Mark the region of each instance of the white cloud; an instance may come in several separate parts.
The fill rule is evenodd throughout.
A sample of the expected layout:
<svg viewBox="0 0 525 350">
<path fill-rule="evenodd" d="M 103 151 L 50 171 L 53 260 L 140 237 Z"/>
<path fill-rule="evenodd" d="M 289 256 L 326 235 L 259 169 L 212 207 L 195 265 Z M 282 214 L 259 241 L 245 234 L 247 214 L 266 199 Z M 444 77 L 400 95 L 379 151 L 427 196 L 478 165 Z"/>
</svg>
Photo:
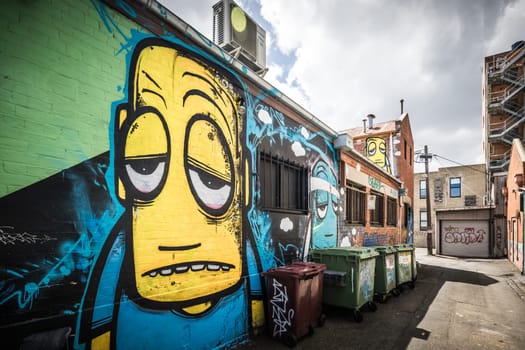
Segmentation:
<svg viewBox="0 0 525 350">
<path fill-rule="evenodd" d="M 465 164 L 481 163 L 481 67 L 485 56 L 508 50 L 515 41 L 525 40 L 525 0 L 512 1 L 446 0 L 404 1 L 374 0 L 311 0 L 307 2 L 274 0 L 238 1 L 267 31 L 267 61 L 269 70 L 264 79 L 336 131 L 362 125 L 361 120 L 369 113 L 375 114 L 378 122 L 396 119 L 400 113 L 400 98 L 405 99 L 404 111 L 409 113 L 416 149 L 428 145 L 430 151 Z M 211 38 L 212 28 L 212 6 L 218 0 L 162 0 L 170 9 L 195 28 Z"/>
</svg>

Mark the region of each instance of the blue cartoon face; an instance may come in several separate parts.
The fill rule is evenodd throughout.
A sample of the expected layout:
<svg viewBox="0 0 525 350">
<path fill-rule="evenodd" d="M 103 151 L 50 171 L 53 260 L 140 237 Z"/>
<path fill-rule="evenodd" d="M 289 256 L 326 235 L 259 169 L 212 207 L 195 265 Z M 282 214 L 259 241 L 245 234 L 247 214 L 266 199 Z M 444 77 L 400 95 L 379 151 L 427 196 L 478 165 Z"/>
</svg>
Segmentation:
<svg viewBox="0 0 525 350">
<path fill-rule="evenodd" d="M 339 203 L 339 194 L 337 191 L 337 184 L 335 175 L 331 168 L 324 161 L 319 161 L 315 166 L 312 174 L 311 183 L 312 217 L 312 248 L 327 248 L 336 247 L 337 243 L 337 216 Z"/>
</svg>

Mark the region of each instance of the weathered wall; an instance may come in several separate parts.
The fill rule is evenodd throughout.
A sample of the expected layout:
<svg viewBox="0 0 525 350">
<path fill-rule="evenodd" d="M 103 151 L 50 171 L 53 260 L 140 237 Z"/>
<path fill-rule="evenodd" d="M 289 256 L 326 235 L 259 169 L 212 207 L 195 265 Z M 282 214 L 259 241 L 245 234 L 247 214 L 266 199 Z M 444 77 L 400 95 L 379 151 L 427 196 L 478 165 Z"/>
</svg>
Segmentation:
<svg viewBox="0 0 525 350">
<path fill-rule="evenodd" d="M 363 157 L 348 152 L 341 155 L 341 177 L 343 184 L 347 181 L 363 186 L 366 190 L 367 199 L 373 190 L 384 195 L 386 199 L 388 197 L 398 200 L 399 183 L 394 181 L 383 172 L 377 170 L 374 164 Z M 365 224 L 352 224 L 347 221 L 344 215 L 340 217 L 339 230 L 339 242 L 341 243 L 345 236 L 349 239 L 352 246 L 365 246 L 392 245 L 406 242 L 401 235 L 401 222 L 399 205 L 396 206 L 397 214 L 397 221 L 396 225 L 387 225 L 386 220 L 386 205 L 383 225 L 370 225 L 370 210 L 366 207 L 365 220 Z"/>
<path fill-rule="evenodd" d="M 524 222 L 522 206 L 521 203 L 523 194 L 519 188 L 523 188 L 523 184 L 515 181 L 515 176 L 523 178 L 524 174 L 525 151 L 520 141 L 517 138 L 513 143 L 506 181 L 505 188 L 506 195 L 504 199 L 506 206 L 506 214 L 508 238 L 507 244 L 508 260 L 517 266 L 520 271 L 524 272 L 524 255 L 523 248 L 524 244 L 523 233 Z"/>
<path fill-rule="evenodd" d="M 168 26 L 155 23 L 153 17 L 133 4 L 118 2 L 117 11 L 97 1 L 15 1 L 1 12 L 1 31 L 0 144 L 0 258 L 2 269 L 0 289 L 0 329 L 14 341 L 35 332 L 70 326 L 76 347 L 97 346 L 116 348 L 199 348 L 226 347 L 246 340 L 250 329 L 264 323 L 262 271 L 291 259 L 303 256 L 309 248 L 335 246 L 339 199 L 336 189 L 337 162 L 330 138 L 280 102 L 273 91 L 260 90 L 223 60 L 209 54 L 196 43 L 206 38 L 181 38 Z M 262 150 L 308 170 L 309 182 L 308 211 L 270 211 L 262 209 L 258 164 Z"/>
</svg>

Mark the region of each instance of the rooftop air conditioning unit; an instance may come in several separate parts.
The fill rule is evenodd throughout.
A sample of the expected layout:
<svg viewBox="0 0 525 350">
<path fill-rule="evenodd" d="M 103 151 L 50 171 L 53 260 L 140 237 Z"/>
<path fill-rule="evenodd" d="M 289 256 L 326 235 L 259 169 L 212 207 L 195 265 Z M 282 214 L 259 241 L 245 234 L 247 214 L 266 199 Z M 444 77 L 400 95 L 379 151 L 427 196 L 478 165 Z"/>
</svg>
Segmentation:
<svg viewBox="0 0 525 350">
<path fill-rule="evenodd" d="M 236 58 L 242 63 L 255 72 L 260 75 L 264 75 L 267 71 L 266 64 L 266 35 L 265 30 L 254 21 L 232 0 L 222 0 L 213 5 L 213 42 Z"/>
<path fill-rule="evenodd" d="M 345 133 L 343 134 L 339 134 L 336 138 L 334 144 L 334 148 L 339 149 L 348 150 L 353 149 L 353 140 L 351 136 Z"/>
</svg>

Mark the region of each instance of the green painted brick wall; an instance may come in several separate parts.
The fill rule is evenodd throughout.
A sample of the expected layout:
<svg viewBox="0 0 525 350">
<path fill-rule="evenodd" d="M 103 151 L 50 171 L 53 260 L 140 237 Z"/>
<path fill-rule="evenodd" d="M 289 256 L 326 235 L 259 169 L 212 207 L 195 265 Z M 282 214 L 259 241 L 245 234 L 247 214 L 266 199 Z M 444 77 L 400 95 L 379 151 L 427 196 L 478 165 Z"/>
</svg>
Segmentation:
<svg viewBox="0 0 525 350">
<path fill-rule="evenodd" d="M 103 152 L 109 150 L 109 127 L 112 103 L 123 98 L 121 87 L 125 85 L 126 71 L 126 51 L 119 52 L 123 39 L 119 33 L 104 23 L 96 8 L 100 2 L 85 0 L 9 0 L 1 5 L 0 16 L 0 197 L 18 190 Z M 133 30 L 141 30 L 135 23 L 117 15 L 110 16 L 125 35 Z M 113 12 L 105 6 L 106 11 Z"/>
</svg>

